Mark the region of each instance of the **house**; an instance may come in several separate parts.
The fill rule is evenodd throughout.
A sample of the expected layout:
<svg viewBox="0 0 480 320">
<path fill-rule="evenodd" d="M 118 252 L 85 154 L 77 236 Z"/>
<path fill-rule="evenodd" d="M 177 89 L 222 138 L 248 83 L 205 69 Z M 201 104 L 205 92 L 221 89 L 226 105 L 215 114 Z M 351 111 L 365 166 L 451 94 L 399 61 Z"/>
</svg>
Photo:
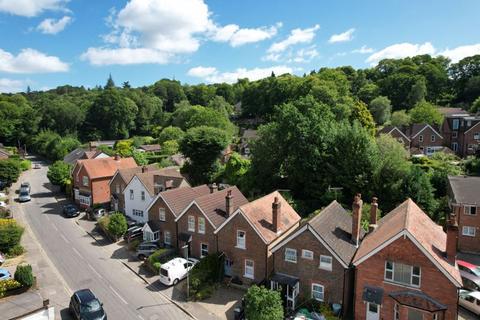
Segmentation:
<svg viewBox="0 0 480 320">
<path fill-rule="evenodd" d="M 439 132 L 438 127 L 437 129 L 428 124 L 413 124 L 408 128 L 407 132 L 410 138 L 410 152 L 413 154 L 423 154 L 429 156 L 436 152 L 443 147 L 444 143 L 443 136 Z"/>
<path fill-rule="evenodd" d="M 158 144 L 153 144 L 151 145 L 140 145 L 136 150 L 140 152 L 145 152 L 156 153 L 161 151 L 161 146 Z"/>
<path fill-rule="evenodd" d="M 354 320 L 401 319 L 409 319 L 450 320 L 457 319 L 458 290 L 463 285 L 456 262 L 456 244 L 458 233 L 458 227 L 455 222 L 455 218 L 449 219 L 446 233 L 425 214 L 411 199 L 408 199 L 381 219 L 376 227 L 372 226 L 371 230 L 363 239 L 352 262 L 355 268 Z"/>
<path fill-rule="evenodd" d="M 410 138 L 406 135 L 404 131 L 395 126 L 386 126 L 382 128 L 382 129 L 378 131 L 377 135 L 385 134 L 391 136 L 404 145 L 404 146 L 408 151 L 410 148 L 410 142 L 411 142 Z"/>
<path fill-rule="evenodd" d="M 463 252 L 479 254 L 480 252 L 480 177 L 468 176 L 449 176 L 448 179 L 449 183 L 448 187 L 449 203 L 458 210 L 458 214 L 456 215 L 459 228 L 458 249 Z"/>
<path fill-rule="evenodd" d="M 258 138 L 257 130 L 250 129 L 246 129 L 243 133 L 240 141 L 239 150 L 241 155 L 245 157 L 250 157 L 250 143 L 253 141 L 257 140 Z"/>
<path fill-rule="evenodd" d="M 97 204 L 107 206 L 110 202 L 110 193 L 109 182 L 118 169 L 127 168 L 132 168 L 138 166 L 133 158 L 121 158 L 117 156 L 115 157 L 78 160 L 72 172 L 74 197 L 75 202 L 83 208 L 89 207 Z"/>
<path fill-rule="evenodd" d="M 150 241 L 158 241 L 163 246 L 172 246 L 178 248 L 178 228 L 175 220 L 182 211 L 196 198 L 209 194 L 211 191 L 207 185 L 202 185 L 193 188 L 188 186 L 165 191 L 158 193 L 146 210 L 148 213 L 148 221 L 144 228 L 144 239 Z"/>
<path fill-rule="evenodd" d="M 475 155 L 480 149 L 480 115 L 473 116 L 463 110 L 462 112 L 457 113 L 453 113 L 446 115 L 442 126 L 442 132 L 445 137 L 445 144 L 451 148 L 455 153 L 462 157 L 470 155 Z"/>
<path fill-rule="evenodd" d="M 111 198 L 111 206 L 112 210 L 121 212 L 125 213 L 125 200 L 123 192 L 125 188 L 135 174 L 141 172 L 145 168 L 138 166 L 137 167 L 121 169 L 117 170 L 115 174 L 112 178 L 109 183 Z M 158 170 L 157 164 L 152 164 L 145 166 L 149 170 Z"/>
<path fill-rule="evenodd" d="M 11 153 L 7 150 L 1 147 L 0 148 L 0 160 L 4 160 L 9 158 L 11 155 Z"/>
<path fill-rule="evenodd" d="M 184 187 L 190 185 L 180 173 L 178 169 L 173 167 L 153 170 L 149 170 L 148 166 L 143 166 L 141 172 L 135 173 L 124 189 L 123 191 L 123 195 L 125 203 L 125 214 L 132 219 L 142 223 L 148 222 L 148 214 L 147 209 L 154 198 L 158 194 L 162 191 L 171 189 Z"/>
<path fill-rule="evenodd" d="M 259 283 L 268 278 L 273 270 L 273 262 L 272 249 L 278 241 L 289 235 L 299 225 L 300 217 L 279 192 L 275 191 L 252 202 L 240 204 L 237 209 L 231 211 L 227 218 L 214 232 L 218 238 L 218 251 L 225 254 L 225 275 L 233 278 L 244 284 Z M 236 205 L 238 201 L 234 196 L 229 200 L 227 191 L 227 203 L 233 201 Z"/>
<path fill-rule="evenodd" d="M 71 165 L 75 165 L 78 160 L 87 159 L 106 158 L 110 157 L 108 155 L 103 152 L 99 150 L 87 150 L 83 148 L 76 148 L 76 149 L 67 154 L 64 158 L 63 161 Z"/>
<path fill-rule="evenodd" d="M 221 190 L 215 191 L 203 196 L 196 198 L 179 214 L 175 220 L 178 226 L 178 242 L 179 248 L 188 245 L 188 255 L 196 258 L 201 258 L 207 255 L 218 251 L 218 244 L 217 235 L 213 232 L 218 228 L 242 205 L 248 203 L 248 201 L 236 186 Z"/>
<path fill-rule="evenodd" d="M 294 310 L 300 301 L 312 299 L 323 302 L 341 304 L 344 316 L 350 314 L 353 302 L 353 281 L 354 271 L 351 267 L 351 261 L 357 249 L 356 243 L 360 242 L 365 233 L 360 227 L 360 220 L 362 205 L 359 197 L 353 205 L 353 218 L 338 202 L 334 201 L 316 215 L 301 225 L 289 236 L 276 245 L 272 250 L 274 257 L 274 273 L 270 280 L 271 289 L 280 289 L 287 308 Z M 371 206 L 375 212 L 378 207 L 375 198 Z M 357 231 L 352 233 L 352 229 Z"/>
<path fill-rule="evenodd" d="M 176 166 L 182 167 L 184 164 L 186 160 L 184 156 L 181 154 L 173 154 L 175 155 L 171 155 L 168 159 Z"/>
</svg>

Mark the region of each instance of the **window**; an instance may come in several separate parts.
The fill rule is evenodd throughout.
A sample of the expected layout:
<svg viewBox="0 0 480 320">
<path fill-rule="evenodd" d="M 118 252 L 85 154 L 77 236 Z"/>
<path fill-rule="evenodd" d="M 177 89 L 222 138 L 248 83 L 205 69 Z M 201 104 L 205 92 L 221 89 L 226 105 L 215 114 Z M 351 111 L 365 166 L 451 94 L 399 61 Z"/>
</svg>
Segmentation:
<svg viewBox="0 0 480 320">
<path fill-rule="evenodd" d="M 459 119 L 454 119 L 452 125 L 453 123 L 453 130 L 458 130 L 459 126 Z"/>
<path fill-rule="evenodd" d="M 169 231 L 165 231 L 164 236 L 164 243 L 168 245 L 171 245 L 171 233 Z"/>
<path fill-rule="evenodd" d="M 193 216 L 188 216 L 188 231 L 193 232 L 195 232 L 195 217 Z"/>
<path fill-rule="evenodd" d="M 247 259 L 246 258 L 245 263 L 244 277 L 251 279 L 254 279 L 254 261 L 252 260 Z"/>
<path fill-rule="evenodd" d="M 431 142 L 435 142 L 435 135 L 431 135 Z"/>
<path fill-rule="evenodd" d="M 396 303 L 395 302 L 394 309 L 394 320 L 400 320 L 400 318 L 399 305 Z"/>
<path fill-rule="evenodd" d="M 199 217 L 198 220 L 198 233 L 205 234 L 205 218 L 203 217 Z"/>
<path fill-rule="evenodd" d="M 457 138 L 458 136 L 458 132 L 457 131 L 453 131 L 452 134 L 452 138 Z"/>
<path fill-rule="evenodd" d="M 416 309 L 413 309 L 409 308 L 408 311 L 408 320 L 421 320 L 423 319 L 423 315 L 422 312 Z"/>
<path fill-rule="evenodd" d="M 462 231 L 462 235 L 467 236 L 475 237 L 475 227 L 471 226 L 463 226 Z"/>
<path fill-rule="evenodd" d="M 322 269 L 330 271 L 332 270 L 332 257 L 330 256 L 321 255 L 320 258 L 320 263 L 319 267 Z"/>
<path fill-rule="evenodd" d="M 302 258 L 310 260 L 313 260 L 313 257 L 314 255 L 312 251 L 303 249 L 302 252 Z"/>
<path fill-rule="evenodd" d="M 143 217 L 143 212 L 142 210 L 132 209 L 132 213 L 134 216 Z"/>
<path fill-rule="evenodd" d="M 201 248 L 200 257 L 202 258 L 208 255 L 208 244 L 201 243 Z"/>
<path fill-rule="evenodd" d="M 319 284 L 313 283 L 312 286 L 312 298 L 318 301 L 324 301 L 324 288 L 323 286 Z"/>
<path fill-rule="evenodd" d="M 389 261 L 385 261 L 385 272 L 384 276 L 385 280 L 393 282 L 411 286 L 418 287 L 420 286 L 421 272 L 420 267 L 416 266 L 412 266 L 400 263 L 396 263 Z"/>
<path fill-rule="evenodd" d="M 88 186 L 89 184 L 89 178 L 87 176 L 83 176 L 82 178 L 83 186 Z"/>
<path fill-rule="evenodd" d="M 134 200 L 134 191 L 132 189 L 128 190 L 130 191 L 130 200 Z"/>
<path fill-rule="evenodd" d="M 452 149 L 454 152 L 458 151 L 458 143 L 457 142 L 453 142 L 452 145 Z"/>
<path fill-rule="evenodd" d="M 166 215 L 165 208 L 159 208 L 159 220 L 162 221 L 166 221 Z"/>
<path fill-rule="evenodd" d="M 145 201 L 145 191 L 141 191 L 141 200 L 144 201 Z"/>
<path fill-rule="evenodd" d="M 237 240 L 236 247 L 241 249 L 245 249 L 246 247 L 246 233 L 244 231 L 238 230 L 237 233 Z"/>
<path fill-rule="evenodd" d="M 119 194 L 120 192 L 120 184 L 116 184 L 116 193 Z"/>
<path fill-rule="evenodd" d="M 285 261 L 290 262 L 296 263 L 297 261 L 297 253 L 296 249 L 286 248 L 285 251 Z"/>
<path fill-rule="evenodd" d="M 474 206 L 466 205 L 465 208 L 465 214 L 468 215 L 476 215 L 476 207 Z"/>
<path fill-rule="evenodd" d="M 144 232 L 143 239 L 147 242 L 158 241 L 159 237 L 159 232 L 157 231 L 155 232 Z"/>
<path fill-rule="evenodd" d="M 433 320 L 439 320 L 439 316 L 438 313 L 434 313 L 436 314 L 433 314 Z"/>
<path fill-rule="evenodd" d="M 480 133 L 479 132 L 476 132 L 476 134 L 475 132 L 473 136 L 475 140 L 480 140 Z"/>
<path fill-rule="evenodd" d="M 423 135 L 419 135 L 419 142 L 423 142 L 424 138 L 423 140 Z"/>
</svg>

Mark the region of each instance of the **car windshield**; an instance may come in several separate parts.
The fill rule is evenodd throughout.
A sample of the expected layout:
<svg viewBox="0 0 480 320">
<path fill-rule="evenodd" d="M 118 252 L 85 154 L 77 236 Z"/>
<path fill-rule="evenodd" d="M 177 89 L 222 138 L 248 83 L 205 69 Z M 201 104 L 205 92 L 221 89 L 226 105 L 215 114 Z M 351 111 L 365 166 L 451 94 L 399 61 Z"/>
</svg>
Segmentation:
<svg viewBox="0 0 480 320">
<path fill-rule="evenodd" d="M 161 268 L 160 271 L 161 275 L 168 277 L 168 271 L 165 269 Z"/>
<path fill-rule="evenodd" d="M 20 191 L 20 196 L 28 196 L 28 192 L 26 191 L 22 191 L 21 193 Z"/>
<path fill-rule="evenodd" d="M 95 299 L 94 299 L 85 304 L 81 304 L 81 311 L 86 313 L 95 312 L 101 309 L 101 305 L 99 301 Z"/>
</svg>

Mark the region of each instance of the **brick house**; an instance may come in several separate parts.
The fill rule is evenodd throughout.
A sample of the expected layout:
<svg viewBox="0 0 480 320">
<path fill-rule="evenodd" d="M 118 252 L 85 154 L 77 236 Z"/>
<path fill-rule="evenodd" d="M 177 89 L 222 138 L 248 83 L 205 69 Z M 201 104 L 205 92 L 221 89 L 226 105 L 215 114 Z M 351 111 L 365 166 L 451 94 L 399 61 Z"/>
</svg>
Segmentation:
<svg viewBox="0 0 480 320">
<path fill-rule="evenodd" d="M 159 244 L 163 246 L 170 246 L 178 248 L 178 230 L 177 223 L 175 220 L 182 211 L 196 198 L 210 193 L 210 188 L 206 185 L 202 185 L 193 188 L 188 186 L 165 191 L 158 193 L 147 209 L 148 215 L 148 221 L 144 228 L 144 239 L 151 237 L 158 240 Z"/>
<path fill-rule="evenodd" d="M 428 124 L 413 124 L 408 128 L 407 132 L 410 138 L 410 150 L 412 154 L 420 154 L 431 155 L 435 152 L 443 149 L 444 141 L 443 136 L 439 133 L 437 129 Z"/>
<path fill-rule="evenodd" d="M 452 207 L 456 207 L 458 212 L 456 215 L 459 228 L 458 249 L 463 252 L 479 254 L 480 252 L 480 177 L 468 176 L 448 176 L 449 184 L 448 189 L 449 201 Z"/>
<path fill-rule="evenodd" d="M 178 244 L 179 248 L 188 243 L 189 256 L 196 258 L 201 258 L 207 255 L 218 251 L 218 246 L 217 235 L 213 232 L 223 224 L 227 219 L 231 215 L 242 205 L 248 203 L 248 201 L 236 186 L 213 192 L 196 198 L 179 214 L 175 220 L 178 227 Z"/>
<path fill-rule="evenodd" d="M 306 300 L 313 299 L 323 302 L 341 304 L 344 317 L 350 313 L 353 299 L 353 279 L 354 271 L 351 267 L 351 261 L 357 249 L 356 242 L 362 239 L 365 233 L 359 227 L 360 219 L 354 219 L 338 202 L 334 201 L 319 213 L 300 226 L 289 236 L 275 246 L 272 250 L 274 257 L 274 274 L 270 282 L 271 289 L 280 289 L 286 305 L 288 309 L 295 309 L 298 304 Z M 361 206 L 354 206 L 354 214 L 360 214 Z M 358 234 L 354 232 L 352 240 L 352 230 L 359 230 Z M 374 203 L 371 208 L 378 208 Z M 292 287 L 290 283 L 295 283 Z"/>
<path fill-rule="evenodd" d="M 395 126 L 386 126 L 379 130 L 377 134 L 377 135 L 386 134 L 391 136 L 404 145 L 404 146 L 408 151 L 410 148 L 410 144 L 411 140 L 410 139 L 401 129 Z"/>
<path fill-rule="evenodd" d="M 115 174 L 109 183 L 111 198 L 111 206 L 112 210 L 121 212 L 125 213 L 125 201 L 124 197 L 123 192 L 126 186 L 130 181 L 135 174 L 142 172 L 142 167 L 135 167 L 122 169 L 117 170 Z M 154 170 L 158 169 L 157 164 L 153 164 L 146 166 L 148 170 Z"/>
<path fill-rule="evenodd" d="M 447 114 L 442 125 L 442 132 L 445 138 L 445 144 L 451 148 L 457 155 L 463 157 L 476 154 L 479 149 L 480 151 L 480 116 L 473 116 L 464 111 L 457 113 Z"/>
<path fill-rule="evenodd" d="M 244 284 L 258 283 L 269 278 L 273 268 L 273 258 L 271 250 L 276 243 L 291 233 L 299 225 L 300 217 L 279 192 L 276 191 L 254 201 L 240 205 L 237 210 L 232 211 L 232 213 L 215 232 L 218 238 L 218 251 L 225 254 L 225 275 L 237 279 Z"/>
<path fill-rule="evenodd" d="M 72 172 L 73 182 L 74 198 L 75 202 L 83 208 L 89 207 L 98 204 L 106 206 L 110 204 L 110 192 L 109 183 L 116 171 L 123 168 L 132 168 L 138 166 L 133 158 L 121 158 L 117 156 L 115 157 L 78 160 Z"/>
<path fill-rule="evenodd" d="M 458 227 L 453 219 L 449 220 L 446 233 L 427 216 L 410 198 L 379 220 L 378 226 L 365 236 L 356 253 L 353 262 L 355 268 L 355 295 L 354 316 L 355 320 L 400 319 L 448 320 L 457 319 L 458 289 L 463 285 L 456 262 L 456 244 L 458 233 Z"/>
</svg>

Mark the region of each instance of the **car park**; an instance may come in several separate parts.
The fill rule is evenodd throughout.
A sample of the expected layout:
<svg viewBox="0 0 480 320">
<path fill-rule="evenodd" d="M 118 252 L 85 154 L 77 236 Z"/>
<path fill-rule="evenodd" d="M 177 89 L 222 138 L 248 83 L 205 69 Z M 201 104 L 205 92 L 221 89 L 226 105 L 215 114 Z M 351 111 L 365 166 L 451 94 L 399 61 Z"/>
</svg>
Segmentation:
<svg viewBox="0 0 480 320">
<path fill-rule="evenodd" d="M 168 286 L 172 285 L 176 285 L 178 282 L 186 277 L 188 272 L 200 261 L 192 258 L 187 259 L 178 257 L 171 260 L 161 266 L 160 271 L 160 282 Z"/>
<path fill-rule="evenodd" d="M 459 295 L 459 305 L 470 311 L 478 316 L 480 316 L 480 292 L 476 291 L 460 290 Z"/>
<path fill-rule="evenodd" d="M 143 242 L 137 247 L 137 251 L 136 253 L 139 260 L 143 260 L 148 257 L 152 254 L 159 249 L 159 247 L 157 243 L 153 242 Z"/>
<path fill-rule="evenodd" d="M 29 189 L 25 188 L 21 188 L 19 194 L 18 201 L 21 202 L 26 202 L 31 200 Z"/>
<path fill-rule="evenodd" d="M 80 211 L 76 205 L 72 204 L 66 204 L 63 209 L 63 213 L 65 217 L 74 217 L 79 216 L 80 212 Z"/>
<path fill-rule="evenodd" d="M 106 320 L 107 316 L 103 308 L 103 304 L 98 300 L 90 289 L 84 289 L 75 292 L 72 296 L 70 301 L 69 308 L 70 313 L 78 320 L 89 319 L 102 320 Z"/>
<path fill-rule="evenodd" d="M 143 238 L 143 234 L 142 227 L 138 226 L 134 226 L 134 227 L 129 228 L 123 237 L 126 242 L 129 243 L 134 240 L 137 239 L 141 239 Z"/>
<path fill-rule="evenodd" d="M 0 280 L 7 280 L 11 278 L 11 274 L 10 273 L 7 269 L 1 268 L 0 269 Z"/>
</svg>

